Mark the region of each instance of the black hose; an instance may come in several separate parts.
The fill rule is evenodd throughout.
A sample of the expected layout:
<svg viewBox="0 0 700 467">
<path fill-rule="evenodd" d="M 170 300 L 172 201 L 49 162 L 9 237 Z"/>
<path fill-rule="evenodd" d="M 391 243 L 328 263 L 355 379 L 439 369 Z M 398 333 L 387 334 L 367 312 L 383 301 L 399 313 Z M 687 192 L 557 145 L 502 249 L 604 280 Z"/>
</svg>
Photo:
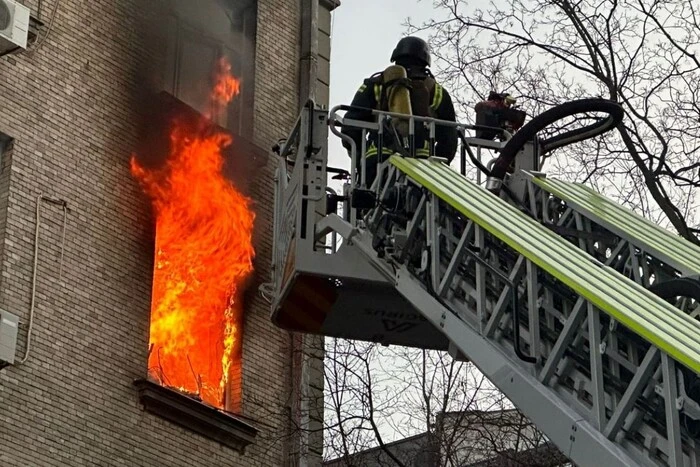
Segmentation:
<svg viewBox="0 0 700 467">
<path fill-rule="evenodd" d="M 535 117 L 511 138 L 502 150 L 489 175 L 502 180 L 517 155 L 527 143 L 533 139 L 543 129 L 559 120 L 579 113 L 596 112 L 604 112 L 608 114 L 607 118 L 582 128 L 571 130 L 541 142 L 542 155 L 557 148 L 600 135 L 613 129 L 621 122 L 624 116 L 624 111 L 620 104 L 614 101 L 596 98 L 571 101 L 554 107 Z"/>
<path fill-rule="evenodd" d="M 514 338 L 513 340 L 514 350 L 517 356 L 522 360 L 529 363 L 537 363 L 537 356 L 529 356 L 523 351 L 520 345 L 521 336 L 520 331 L 520 321 L 517 290 L 517 284 L 511 281 L 509 277 L 486 261 L 476 252 L 471 250 L 469 246 L 465 246 L 465 252 L 477 262 L 488 269 L 502 280 L 511 291 L 511 300 Z M 482 250 L 477 249 L 478 253 Z"/>
<path fill-rule="evenodd" d="M 462 145 L 462 150 L 468 153 L 471 160 L 474 165 L 483 173 L 488 176 L 490 175 L 490 171 L 485 167 L 481 161 L 479 161 L 471 151 L 466 151 L 466 146 L 468 146 L 465 135 L 460 132 L 459 135 Z M 466 175 L 464 172 L 462 175 Z"/>
<path fill-rule="evenodd" d="M 649 291 L 666 300 L 673 299 L 677 297 L 684 297 L 691 298 L 699 302 L 700 302 L 700 281 L 696 278 L 682 277 L 654 284 L 648 288 Z"/>
<path fill-rule="evenodd" d="M 647 289 L 664 300 L 670 300 L 680 297 L 690 298 L 700 303 L 700 278 L 696 277 L 680 277 L 653 284 Z M 700 379 L 697 374 L 693 372 L 683 365 L 681 369 L 685 377 L 686 391 L 689 397 L 700 404 Z M 683 418 L 685 428 L 694 439 L 700 436 L 700 422 L 691 419 L 685 415 Z"/>
<path fill-rule="evenodd" d="M 486 168 L 481 161 L 479 161 L 471 151 L 466 151 L 465 145 L 468 144 L 464 135 L 460 133 L 459 136 L 462 142 L 462 156 L 461 169 L 460 171 L 462 176 L 466 176 L 466 166 L 464 153 L 468 152 L 469 157 L 474 165 L 483 173 L 488 177 L 491 175 L 491 171 Z M 508 197 L 521 207 L 521 210 L 529 215 L 529 208 L 519 200 L 508 186 L 503 185 L 501 189 L 505 192 Z"/>
<path fill-rule="evenodd" d="M 513 326 L 514 335 L 513 340 L 514 350 L 517 356 L 522 360 L 529 363 L 537 363 L 537 358 L 525 354 L 520 345 L 521 336 L 520 333 L 520 320 L 518 304 L 517 287 L 511 283 L 510 286 L 511 291 Z"/>
</svg>

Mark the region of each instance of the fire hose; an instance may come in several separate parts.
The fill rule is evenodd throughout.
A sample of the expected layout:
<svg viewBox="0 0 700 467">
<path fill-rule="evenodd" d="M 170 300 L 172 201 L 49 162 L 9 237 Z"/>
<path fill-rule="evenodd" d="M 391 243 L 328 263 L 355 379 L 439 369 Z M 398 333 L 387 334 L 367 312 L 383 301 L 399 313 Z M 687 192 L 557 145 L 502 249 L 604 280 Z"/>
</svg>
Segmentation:
<svg viewBox="0 0 700 467">
<path fill-rule="evenodd" d="M 504 147 L 491 170 L 488 170 L 486 174 L 488 178 L 487 188 L 491 190 L 499 190 L 507 172 L 517 155 L 528 142 L 535 138 L 538 132 L 560 120 L 578 114 L 593 112 L 603 112 L 608 114 L 608 118 L 600 119 L 595 123 L 576 129 L 567 131 L 558 135 L 551 137 L 540 142 L 541 154 L 543 155 L 555 149 L 601 135 L 617 127 L 624 117 L 624 111 L 620 104 L 610 100 L 593 98 L 571 101 L 554 107 L 535 117 L 513 136 Z"/>
<path fill-rule="evenodd" d="M 700 301 L 700 276 L 689 276 L 687 277 L 677 277 L 669 280 L 657 282 L 648 287 L 648 290 L 665 300 L 672 302 L 679 298 L 691 299 L 697 305 Z M 684 390 L 687 396 L 694 401 L 696 408 L 700 402 L 700 377 L 696 374 L 682 366 L 680 369 L 684 376 L 685 387 Z M 683 421 L 687 429 L 693 433 L 700 434 L 700 422 L 697 418 L 697 414 L 694 416 L 684 416 Z M 700 319 L 700 315 L 695 314 L 690 315 Z"/>
</svg>

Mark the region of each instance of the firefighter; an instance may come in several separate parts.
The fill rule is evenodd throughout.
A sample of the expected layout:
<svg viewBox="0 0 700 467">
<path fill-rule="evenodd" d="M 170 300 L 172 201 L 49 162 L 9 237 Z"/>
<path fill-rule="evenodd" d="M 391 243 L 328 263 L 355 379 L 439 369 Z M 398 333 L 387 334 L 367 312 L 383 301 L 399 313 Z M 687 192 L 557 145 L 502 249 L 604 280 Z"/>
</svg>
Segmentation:
<svg viewBox="0 0 700 467">
<path fill-rule="evenodd" d="M 356 93 L 351 105 L 359 109 L 352 109 L 346 113 L 345 118 L 364 121 L 377 121 L 370 109 L 434 118 L 452 122 L 456 121 L 454 106 L 449 93 L 438 83 L 429 69 L 431 61 L 428 45 L 425 41 L 417 37 L 405 37 L 398 42 L 391 56 L 391 61 L 396 64 L 366 79 Z M 408 124 L 399 120 L 395 127 L 398 131 L 385 131 L 382 146 L 382 154 L 378 154 L 376 131 L 369 133 L 366 154 L 366 186 L 370 187 L 376 175 L 378 163 L 382 162 L 396 152 L 413 156 L 424 157 L 429 155 L 429 133 L 427 128 L 418 121 L 415 127 L 415 155 L 407 151 Z M 454 159 L 457 148 L 457 128 L 435 125 L 435 136 L 434 155 L 450 162 Z M 351 137 L 355 142 L 358 156 L 361 150 L 362 129 L 343 127 L 342 133 Z M 350 151 L 350 144 L 343 141 L 345 148 Z M 358 172 L 361 169 L 361 160 L 357 159 Z"/>
</svg>

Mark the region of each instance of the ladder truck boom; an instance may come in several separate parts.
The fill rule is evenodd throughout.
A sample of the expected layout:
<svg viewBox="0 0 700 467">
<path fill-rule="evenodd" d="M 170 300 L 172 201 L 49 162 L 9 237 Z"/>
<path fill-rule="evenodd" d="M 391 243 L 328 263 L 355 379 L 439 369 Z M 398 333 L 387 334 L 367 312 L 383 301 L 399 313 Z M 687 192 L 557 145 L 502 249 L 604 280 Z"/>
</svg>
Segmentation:
<svg viewBox="0 0 700 467">
<path fill-rule="evenodd" d="M 502 151 L 514 137 L 502 128 L 467 125 L 413 116 L 408 127 L 454 125 L 461 141 L 459 172 L 440 159 L 408 157 L 401 151 L 380 164 L 373 185 L 364 184 L 364 150 L 338 130 L 344 126 L 380 133 L 403 115 L 374 111 L 375 122 L 350 121 L 339 114 L 349 107 L 340 105 L 329 112 L 308 103 L 288 138 L 280 144 L 275 197 L 272 322 L 281 328 L 304 333 L 446 351 L 455 358 L 471 360 L 569 459 L 581 466 L 700 466 L 700 323 L 698 316 L 700 248 L 658 227 L 586 187 L 546 177 L 540 170 L 543 141 L 524 138 L 499 197 L 483 187 L 490 170 L 482 158 L 487 151 Z M 328 167 L 328 132 L 346 140 L 351 148 L 350 172 Z M 552 139 L 551 147 L 598 135 L 612 126 L 609 118 L 600 125 Z M 329 187 L 329 175 L 346 178 L 342 194 Z M 466 177 L 468 160 L 478 169 L 475 182 Z M 472 134 L 502 134 L 501 140 L 476 138 Z M 536 118 L 519 131 L 531 131 L 544 120 Z M 558 115 L 583 108 L 579 104 L 561 108 Z"/>
</svg>

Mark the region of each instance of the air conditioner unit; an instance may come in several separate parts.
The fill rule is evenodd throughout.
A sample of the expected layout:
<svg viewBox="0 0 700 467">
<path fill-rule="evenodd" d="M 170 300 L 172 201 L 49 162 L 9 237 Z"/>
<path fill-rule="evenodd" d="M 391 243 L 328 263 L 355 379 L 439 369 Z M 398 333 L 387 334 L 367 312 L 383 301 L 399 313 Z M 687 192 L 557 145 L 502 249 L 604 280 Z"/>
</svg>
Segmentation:
<svg viewBox="0 0 700 467">
<path fill-rule="evenodd" d="M 30 12 L 29 8 L 13 0 L 0 0 L 0 53 L 19 48 L 26 49 L 29 32 Z"/>
</svg>

